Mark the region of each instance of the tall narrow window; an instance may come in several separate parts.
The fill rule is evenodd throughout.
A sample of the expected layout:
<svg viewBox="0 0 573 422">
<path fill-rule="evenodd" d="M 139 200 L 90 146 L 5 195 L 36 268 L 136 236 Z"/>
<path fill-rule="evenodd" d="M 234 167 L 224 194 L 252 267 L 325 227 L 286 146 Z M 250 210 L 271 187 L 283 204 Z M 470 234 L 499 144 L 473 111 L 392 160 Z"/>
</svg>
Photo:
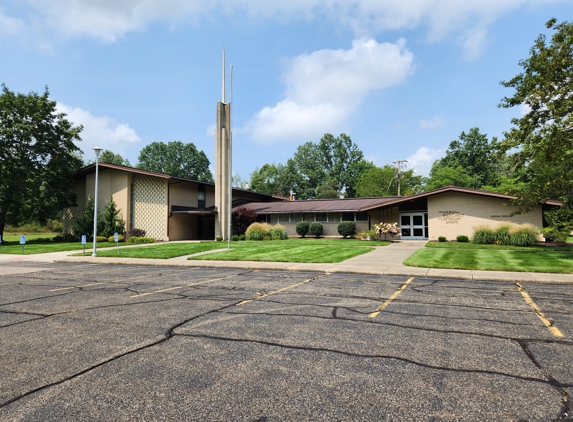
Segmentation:
<svg viewBox="0 0 573 422">
<path fill-rule="evenodd" d="M 206 205 L 205 196 L 205 185 L 200 184 L 199 186 L 198 184 L 198 208 L 201 209 L 205 209 Z"/>
</svg>

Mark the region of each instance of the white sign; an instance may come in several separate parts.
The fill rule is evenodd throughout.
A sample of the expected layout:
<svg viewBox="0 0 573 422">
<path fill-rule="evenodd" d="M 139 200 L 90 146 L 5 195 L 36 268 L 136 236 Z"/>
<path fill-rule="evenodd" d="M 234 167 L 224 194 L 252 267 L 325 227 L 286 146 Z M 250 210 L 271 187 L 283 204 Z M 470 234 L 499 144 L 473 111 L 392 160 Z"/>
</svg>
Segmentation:
<svg viewBox="0 0 573 422">
<path fill-rule="evenodd" d="M 82 235 L 81 240 L 81 242 L 84 246 L 86 243 L 86 235 Z"/>
<path fill-rule="evenodd" d="M 118 232 L 114 233 L 114 240 L 117 244 L 119 240 L 118 237 L 118 233 L 116 233 Z"/>
<path fill-rule="evenodd" d="M 26 236 L 20 236 L 20 244 L 23 245 L 26 243 Z"/>
</svg>

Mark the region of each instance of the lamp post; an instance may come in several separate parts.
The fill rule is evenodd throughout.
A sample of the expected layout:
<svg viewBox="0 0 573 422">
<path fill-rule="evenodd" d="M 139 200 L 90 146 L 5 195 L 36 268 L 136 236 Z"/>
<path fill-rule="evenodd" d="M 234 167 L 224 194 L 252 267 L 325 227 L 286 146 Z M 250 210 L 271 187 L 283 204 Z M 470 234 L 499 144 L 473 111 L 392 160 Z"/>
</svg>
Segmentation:
<svg viewBox="0 0 573 422">
<path fill-rule="evenodd" d="M 97 226 L 98 192 L 98 178 L 99 160 L 99 156 L 103 148 L 98 147 L 94 147 L 93 150 L 95 151 L 96 159 L 95 185 L 94 198 L 94 217 L 93 240 L 93 251 L 92 256 L 96 257 L 96 248 Z"/>
</svg>

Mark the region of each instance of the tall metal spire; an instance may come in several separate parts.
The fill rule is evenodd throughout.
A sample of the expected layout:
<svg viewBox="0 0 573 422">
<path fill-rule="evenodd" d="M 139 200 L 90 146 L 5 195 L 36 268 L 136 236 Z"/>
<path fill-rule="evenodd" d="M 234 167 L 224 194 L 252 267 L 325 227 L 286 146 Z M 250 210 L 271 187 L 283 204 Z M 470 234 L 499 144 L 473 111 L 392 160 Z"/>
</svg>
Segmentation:
<svg viewBox="0 0 573 422">
<path fill-rule="evenodd" d="M 225 97 L 226 92 L 225 81 L 225 51 L 223 48 L 222 59 L 222 103 L 225 103 L 226 98 Z"/>
</svg>

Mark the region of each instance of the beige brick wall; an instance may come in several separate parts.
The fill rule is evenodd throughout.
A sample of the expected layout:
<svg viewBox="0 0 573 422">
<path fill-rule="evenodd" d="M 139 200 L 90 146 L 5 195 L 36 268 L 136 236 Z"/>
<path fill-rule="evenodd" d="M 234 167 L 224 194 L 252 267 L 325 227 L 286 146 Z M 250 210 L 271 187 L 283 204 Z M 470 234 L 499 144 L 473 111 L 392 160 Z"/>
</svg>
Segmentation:
<svg viewBox="0 0 573 422">
<path fill-rule="evenodd" d="M 98 211 L 102 211 L 112 197 L 117 207 L 120 211 L 120 218 L 127 222 L 129 215 L 129 196 L 130 176 L 128 172 L 112 169 L 108 169 L 99 172 L 98 179 Z M 86 194 L 87 200 L 94 198 L 95 186 L 95 173 L 86 175 Z"/>
<path fill-rule="evenodd" d="M 198 207 L 198 185 L 195 183 L 186 182 L 174 183 L 173 182 L 169 184 L 169 205 L 183 206 L 190 207 Z"/>
<path fill-rule="evenodd" d="M 174 214 L 169 218 L 169 239 L 173 241 L 178 240 L 182 240 L 197 239 L 198 235 L 197 231 L 198 221 L 198 215 Z"/>
<path fill-rule="evenodd" d="M 169 240 L 167 236 L 168 213 L 167 196 L 167 179 L 137 174 L 134 174 L 133 178 L 134 190 L 134 227 L 145 230 L 147 236 L 156 238 L 158 240 Z"/>
<path fill-rule="evenodd" d="M 510 222 L 518 224 L 528 223 L 538 227 L 542 227 L 542 208 L 540 204 L 530 213 L 511 216 L 512 212 L 518 209 L 515 207 L 503 205 L 509 201 L 504 199 L 456 192 L 448 192 L 428 197 L 429 240 L 437 240 L 439 236 L 444 236 L 449 240 L 455 240 L 456 236 L 462 235 L 473 236 L 473 227 L 482 224 L 490 224 L 493 228 L 500 222 Z"/>
<path fill-rule="evenodd" d="M 81 217 L 85 210 L 87 200 L 86 195 L 86 182 L 84 178 L 75 182 L 74 188 L 76 193 L 78 206 L 65 209 L 62 214 L 62 218 L 64 227 L 64 233 L 69 234 L 73 233 L 73 229 L 75 224 L 75 219 Z"/>
</svg>

